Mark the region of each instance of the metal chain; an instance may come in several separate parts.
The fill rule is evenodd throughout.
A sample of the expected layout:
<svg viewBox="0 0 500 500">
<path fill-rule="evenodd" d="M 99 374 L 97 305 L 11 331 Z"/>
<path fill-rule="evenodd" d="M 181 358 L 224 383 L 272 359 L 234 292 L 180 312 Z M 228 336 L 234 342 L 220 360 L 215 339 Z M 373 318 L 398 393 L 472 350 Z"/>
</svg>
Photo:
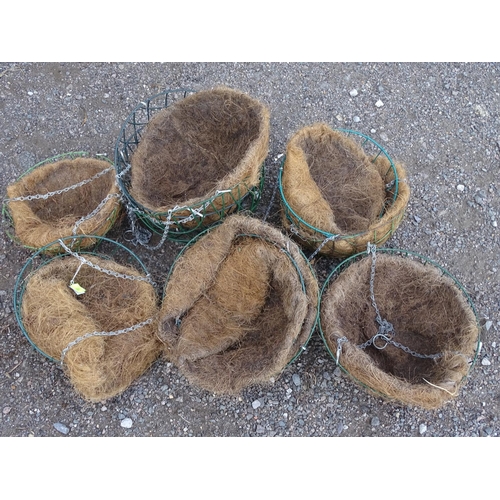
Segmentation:
<svg viewBox="0 0 500 500">
<path fill-rule="evenodd" d="M 310 261 L 314 260 L 313 259 L 321 250 L 328 242 L 333 241 L 339 238 L 341 236 L 338 234 L 333 234 L 327 238 L 326 237 L 323 241 L 308 259 Z"/>
<path fill-rule="evenodd" d="M 170 230 L 170 226 L 177 224 L 185 224 L 192 221 L 197 217 L 204 219 L 203 213 L 213 200 L 219 196 L 226 193 L 232 193 L 230 188 L 225 190 L 217 190 L 213 196 L 198 208 L 177 205 L 167 211 L 167 215 L 166 220 L 159 220 L 146 213 L 141 210 L 141 215 L 147 218 L 154 224 L 159 224 L 164 226 L 161 239 L 158 244 L 153 246 L 148 244 L 150 238 L 150 234 L 144 235 L 146 233 L 140 231 L 136 223 L 137 218 L 136 211 L 132 204 L 123 199 L 123 204 L 125 205 L 130 226 L 134 238 L 131 242 L 136 245 L 139 244 L 151 250 L 159 249 L 166 242 Z M 171 220 L 176 211 L 189 210 L 191 215 L 174 222 Z M 118 175 L 122 176 L 132 167 L 128 163 L 127 167 Z"/>
<path fill-rule="evenodd" d="M 119 278 L 126 279 L 134 281 L 143 281 L 148 283 L 155 287 L 158 285 L 154 282 L 148 273 L 146 277 L 140 276 L 133 276 L 102 268 L 98 265 L 91 262 L 80 255 L 78 253 L 74 252 L 67 247 L 61 239 L 59 239 L 58 242 L 66 252 L 77 259 L 82 263 L 96 270 L 104 273 L 111 276 Z"/>
<path fill-rule="evenodd" d="M 109 200 L 113 198 L 117 198 L 121 201 L 122 196 L 118 193 L 111 193 L 106 196 L 97 206 L 92 212 L 87 215 L 80 218 L 74 225 L 72 234 L 76 236 L 79 226 L 86 221 L 89 220 L 95 216 L 107 202 Z"/>
<path fill-rule="evenodd" d="M 99 178 L 114 169 L 114 165 L 107 168 L 96 174 L 92 177 L 84 180 L 76 184 L 55 191 L 49 192 L 45 194 L 39 194 L 17 197 L 15 198 L 5 199 L 6 202 L 21 201 L 29 201 L 41 199 L 45 200 L 53 196 L 65 193 L 83 186 Z"/>
<path fill-rule="evenodd" d="M 405 346 L 400 343 L 393 340 L 393 337 L 396 333 L 393 325 L 387 320 L 382 318 L 378 307 L 376 303 L 374 291 L 374 285 L 376 261 L 376 245 L 368 243 L 367 248 L 367 254 L 372 256 L 370 279 L 370 295 L 371 301 L 376 313 L 376 321 L 379 326 L 377 333 L 367 341 L 357 346 L 363 350 L 371 345 L 377 349 L 382 350 L 389 344 L 394 346 L 415 357 L 426 359 L 437 359 L 443 357 L 444 354 L 440 353 L 427 355 L 418 353 Z M 383 343 L 378 343 L 380 341 Z"/>
<path fill-rule="evenodd" d="M 152 323 L 154 319 L 150 317 L 149 319 L 139 323 L 127 328 L 110 332 L 104 331 L 95 331 L 84 335 L 77 338 L 72 341 L 62 350 L 60 362 L 62 366 L 65 356 L 70 349 L 77 344 L 88 338 L 96 336 L 115 336 L 134 331 L 147 325 Z"/>
</svg>

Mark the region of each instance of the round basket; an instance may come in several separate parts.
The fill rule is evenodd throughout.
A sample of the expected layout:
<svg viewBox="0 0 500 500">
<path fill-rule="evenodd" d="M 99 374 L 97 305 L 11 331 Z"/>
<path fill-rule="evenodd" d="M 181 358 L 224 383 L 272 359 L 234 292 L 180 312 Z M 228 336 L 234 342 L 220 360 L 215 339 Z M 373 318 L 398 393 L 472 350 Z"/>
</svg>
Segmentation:
<svg viewBox="0 0 500 500">
<path fill-rule="evenodd" d="M 195 235 L 229 214 L 243 210 L 254 211 L 260 199 L 264 180 L 264 161 L 268 153 L 269 139 L 269 111 L 263 104 L 242 92 L 224 87 L 196 92 L 188 90 L 170 90 L 156 95 L 139 104 L 124 122 L 115 149 L 115 163 L 120 187 L 128 206 L 129 215 L 140 220 L 147 228 L 167 239 L 187 242 Z"/>
<path fill-rule="evenodd" d="M 7 187 L 7 197 L 4 201 L 2 211 L 4 220 L 7 224 L 7 232 L 13 241 L 32 250 L 37 250 L 43 247 L 49 252 L 57 252 L 61 250 L 57 244 L 52 246 L 48 244 L 64 237 L 80 234 L 103 236 L 112 228 L 120 212 L 121 206 L 119 189 L 115 181 L 115 172 L 112 163 L 103 156 L 90 157 L 87 152 L 70 152 L 52 157 L 32 167 L 15 182 Z M 95 244 L 95 238 L 89 238 L 80 244 L 89 247 Z"/>
<path fill-rule="evenodd" d="M 14 311 L 21 330 L 33 347 L 45 357 L 60 364 L 78 393 L 89 401 L 102 401 L 121 393 L 161 355 L 161 344 L 156 335 L 158 306 L 158 299 L 155 286 L 141 261 L 126 247 L 107 238 L 95 237 L 96 245 L 92 250 L 82 247 L 87 235 L 62 238 L 57 242 L 66 252 L 51 256 L 42 248 L 27 261 L 17 278 L 14 290 Z"/>
<path fill-rule="evenodd" d="M 344 258 L 363 251 L 369 243 L 380 245 L 387 241 L 401 223 L 410 197 L 410 190 L 403 165 L 394 162 L 384 149 L 371 138 L 355 131 L 339 129 L 333 130 L 326 124 L 319 123 L 301 129 L 289 140 L 278 177 L 281 200 L 283 226 L 305 246 L 314 249 L 316 253 L 335 258 Z"/>
<path fill-rule="evenodd" d="M 180 370 L 190 383 L 217 394 L 236 394 L 248 386 L 268 383 L 282 372 L 304 350 L 315 327 L 319 292 L 315 274 L 297 245 L 275 228 L 257 219 L 239 214 L 228 216 L 222 223 L 198 236 L 184 248 L 171 269 L 165 286 L 159 321 L 159 335 L 165 346 L 165 354 Z"/>
<path fill-rule="evenodd" d="M 432 261 L 414 253 L 395 249 L 377 249 L 372 248 L 347 259 L 333 270 L 322 287 L 319 311 L 319 327 L 324 343 L 335 361 L 350 377 L 373 393 L 391 400 L 428 409 L 438 408 L 457 395 L 480 349 L 479 329 L 473 304 L 462 286 L 452 275 Z"/>
</svg>

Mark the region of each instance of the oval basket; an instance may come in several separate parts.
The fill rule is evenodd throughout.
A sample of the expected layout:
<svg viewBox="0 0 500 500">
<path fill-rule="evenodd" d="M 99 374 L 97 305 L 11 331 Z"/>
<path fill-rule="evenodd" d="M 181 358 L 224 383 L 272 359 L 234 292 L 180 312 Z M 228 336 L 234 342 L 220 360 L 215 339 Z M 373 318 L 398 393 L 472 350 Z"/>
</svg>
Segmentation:
<svg viewBox="0 0 500 500">
<path fill-rule="evenodd" d="M 318 311 L 320 332 L 327 349 L 340 368 L 354 380 L 372 393 L 397 402 L 429 409 L 437 408 L 458 395 L 459 390 L 476 358 L 481 345 L 476 315 L 472 302 L 461 284 L 447 271 L 432 261 L 412 252 L 396 249 L 379 249 L 359 253 L 345 260 L 333 270 L 323 285 Z"/>
<path fill-rule="evenodd" d="M 297 245 L 275 228 L 255 218 L 236 214 L 228 217 L 221 223 L 198 236 L 183 249 L 171 269 L 165 286 L 159 321 L 159 336 L 165 346 L 165 354 L 192 384 L 218 394 L 235 394 L 252 385 L 268 383 L 282 372 L 287 365 L 295 360 L 305 348 L 315 327 L 318 298 L 318 286 L 314 272 Z"/>
<path fill-rule="evenodd" d="M 379 144 L 369 137 L 356 131 L 340 129 L 332 130 L 328 125 L 319 123 L 300 129 L 289 141 L 280 168 L 278 178 L 281 201 L 283 225 L 301 244 L 312 249 L 317 253 L 334 258 L 344 258 L 363 251 L 369 243 L 381 245 L 391 237 L 403 219 L 410 195 L 405 169 L 401 163 L 395 162 Z"/>
<path fill-rule="evenodd" d="M 48 244 L 61 238 L 81 234 L 103 236 L 112 228 L 121 211 L 120 193 L 115 178 L 115 172 L 112 164 L 105 156 L 91 156 L 85 152 L 68 152 L 49 158 L 33 166 L 14 183 L 7 187 L 7 197 L 4 201 L 2 212 L 8 235 L 17 243 L 31 250 L 45 248 L 46 252 L 54 253 L 61 250 L 58 245 L 51 246 Z M 94 246 L 95 238 L 89 238 L 81 242 L 82 246 Z"/>
<path fill-rule="evenodd" d="M 185 89 L 168 90 L 139 103 L 123 124 L 115 148 L 115 163 L 120 187 L 128 206 L 129 215 L 137 219 L 149 229 L 167 239 L 187 242 L 195 235 L 231 213 L 242 211 L 254 211 L 261 197 L 264 180 L 264 161 L 267 155 L 269 142 L 269 111 L 263 104 L 242 92 L 224 87 L 196 92 Z"/>
<path fill-rule="evenodd" d="M 161 355 L 161 345 L 155 333 L 158 307 L 156 288 L 144 266 L 137 256 L 123 245 L 103 237 L 95 237 L 96 245 L 91 249 L 81 246 L 87 235 L 73 237 L 62 238 L 57 242 L 66 252 L 52 255 L 41 249 L 28 259 L 17 278 L 14 289 L 14 309 L 17 321 L 23 334 L 39 353 L 60 365 L 79 394 L 89 401 L 102 401 L 121 393 Z"/>
</svg>

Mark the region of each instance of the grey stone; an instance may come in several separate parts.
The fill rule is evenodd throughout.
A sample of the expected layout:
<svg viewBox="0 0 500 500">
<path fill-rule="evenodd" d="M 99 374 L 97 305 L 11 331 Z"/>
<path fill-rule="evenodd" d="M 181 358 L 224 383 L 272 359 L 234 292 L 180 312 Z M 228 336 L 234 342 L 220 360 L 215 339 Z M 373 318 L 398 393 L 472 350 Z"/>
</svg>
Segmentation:
<svg viewBox="0 0 500 500">
<path fill-rule="evenodd" d="M 65 425 L 59 422 L 53 424 L 54 428 L 59 432 L 65 435 L 67 435 L 70 431 L 70 429 Z"/>
</svg>

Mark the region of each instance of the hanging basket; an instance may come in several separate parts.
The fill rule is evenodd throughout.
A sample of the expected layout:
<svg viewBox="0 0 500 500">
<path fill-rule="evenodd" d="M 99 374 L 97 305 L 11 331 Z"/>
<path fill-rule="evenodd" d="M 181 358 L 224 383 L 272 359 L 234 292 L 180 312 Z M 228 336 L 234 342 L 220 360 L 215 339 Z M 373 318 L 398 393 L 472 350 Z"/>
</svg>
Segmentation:
<svg viewBox="0 0 500 500">
<path fill-rule="evenodd" d="M 301 129 L 289 140 L 279 173 L 279 183 L 282 211 L 282 221 L 285 228 L 293 234 L 300 243 L 323 255 L 335 258 L 344 258 L 364 250 L 368 243 L 380 245 L 387 241 L 401 223 L 409 200 L 410 190 L 403 165 L 394 162 L 383 148 L 372 139 L 360 133 L 348 130 L 331 130 L 327 124 L 318 123 Z"/>
<path fill-rule="evenodd" d="M 166 357 L 176 364 L 190 383 L 217 394 L 236 394 L 248 386 L 268 383 L 303 351 L 315 327 L 318 296 L 318 285 L 313 271 L 297 245 L 275 228 L 259 220 L 241 215 L 231 215 L 216 227 L 204 232 L 185 247 L 174 264 L 166 283 L 160 312 L 159 335 L 165 346 Z"/>
<path fill-rule="evenodd" d="M 158 304 L 155 286 L 140 260 L 127 248 L 107 238 L 95 237 L 98 245 L 91 250 L 81 247 L 87 236 L 82 236 L 62 238 L 57 243 L 66 251 L 50 258 L 43 247 L 29 259 L 21 271 L 14 288 L 14 310 L 20 328 L 32 346 L 45 357 L 61 365 L 76 391 L 84 398 L 93 402 L 106 400 L 122 392 L 161 355 L 161 344 L 156 336 Z"/>
<path fill-rule="evenodd" d="M 141 102 L 132 112 L 122 127 L 115 149 L 115 162 L 120 186 L 128 205 L 129 212 L 151 230 L 171 240 L 187 241 L 210 225 L 221 220 L 228 214 L 244 210 L 254 211 L 260 198 L 264 180 L 264 161 L 268 153 L 269 139 L 269 111 L 263 104 L 242 92 L 224 87 L 196 92 L 185 90 L 169 90 Z"/>
<path fill-rule="evenodd" d="M 473 305 L 461 284 L 445 270 L 433 262 L 417 254 L 401 250 L 372 249 L 346 259 L 334 269 L 326 281 L 321 292 L 319 315 L 320 332 L 330 353 L 339 366 L 353 379 L 373 393 L 401 403 L 430 409 L 437 408 L 458 395 L 459 390 L 476 358 L 480 347 L 479 330 Z"/>
<path fill-rule="evenodd" d="M 57 244 L 53 246 L 47 245 L 63 237 L 81 234 L 103 236 L 110 230 L 119 215 L 121 206 L 119 189 L 115 181 L 115 172 L 112 163 L 104 157 L 90 157 L 86 152 L 71 152 L 52 157 L 32 167 L 15 182 L 7 187 L 7 197 L 3 204 L 3 218 L 7 225 L 7 232 L 14 241 L 32 250 L 37 250 L 43 247 L 50 253 L 61 251 Z M 89 247 L 95 244 L 95 238 L 89 238 L 80 244 Z"/>
</svg>

